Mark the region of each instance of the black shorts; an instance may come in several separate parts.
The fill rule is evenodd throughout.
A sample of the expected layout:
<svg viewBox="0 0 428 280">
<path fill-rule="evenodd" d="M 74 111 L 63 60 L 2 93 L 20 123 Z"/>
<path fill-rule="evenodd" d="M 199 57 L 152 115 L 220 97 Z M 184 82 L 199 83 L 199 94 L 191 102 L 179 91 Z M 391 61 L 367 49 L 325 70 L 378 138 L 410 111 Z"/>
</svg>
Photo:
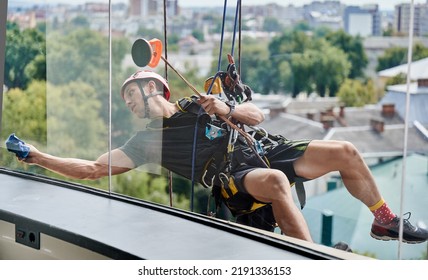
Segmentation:
<svg viewBox="0 0 428 280">
<path fill-rule="evenodd" d="M 234 214 L 250 212 L 254 209 L 255 205 L 263 204 L 263 202 L 258 201 L 251 196 L 246 190 L 243 184 L 243 180 L 246 175 L 253 170 L 266 167 L 254 153 L 251 149 L 240 146 L 234 153 L 232 161 L 232 171 L 231 176 L 238 192 L 227 199 L 226 203 Z M 310 143 L 310 140 L 300 140 L 296 141 L 286 140 L 285 141 L 267 152 L 265 156 L 270 168 L 280 170 L 286 175 L 291 185 L 295 182 L 296 175 L 293 164 L 295 160 L 301 157 Z"/>
</svg>

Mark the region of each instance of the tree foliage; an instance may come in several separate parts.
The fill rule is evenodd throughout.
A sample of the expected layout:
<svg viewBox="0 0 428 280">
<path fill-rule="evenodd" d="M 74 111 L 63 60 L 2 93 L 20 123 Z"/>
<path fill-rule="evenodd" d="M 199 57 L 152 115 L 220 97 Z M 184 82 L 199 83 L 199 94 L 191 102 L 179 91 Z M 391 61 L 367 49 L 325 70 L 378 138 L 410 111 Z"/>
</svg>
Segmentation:
<svg viewBox="0 0 428 280">
<path fill-rule="evenodd" d="M 45 145 L 47 140 L 46 111 L 46 81 L 34 81 L 29 84 L 27 89 L 23 90 L 19 88 L 15 88 L 10 90 L 3 95 L 2 126 L 2 139 L 5 139 L 9 134 L 14 133 L 19 137 L 34 142 Z"/>
<path fill-rule="evenodd" d="M 378 58 L 378 64 L 375 70 L 379 71 L 403 64 L 407 62 L 408 52 L 408 48 L 396 47 L 392 47 L 385 50 L 385 53 Z M 412 57 L 412 61 L 416 61 L 428 57 L 428 48 L 422 44 L 418 42 L 413 46 Z"/>
<path fill-rule="evenodd" d="M 82 82 L 71 82 L 67 84 L 58 86 L 48 84 L 47 99 L 47 128 L 48 152 L 60 156 L 93 159 L 108 150 L 107 125 L 102 119 L 100 115 L 101 107 L 101 103 L 97 96 L 96 89 L 89 85 Z"/>
<path fill-rule="evenodd" d="M 45 79 L 46 75 L 46 69 L 43 63 L 46 53 L 45 40 L 44 35 L 39 31 L 35 29 L 25 29 L 21 31 L 19 27 L 16 23 L 7 22 L 5 56 L 5 72 L 4 83 L 9 88 L 17 88 L 26 89 L 26 88 L 32 79 Z M 37 56 L 37 60 L 33 62 L 33 61 Z"/>
<path fill-rule="evenodd" d="M 80 82 L 80 85 L 90 85 L 93 89 L 95 96 L 91 96 L 100 102 L 98 112 L 107 126 L 109 119 L 109 87 L 111 78 L 112 101 L 111 106 L 113 118 L 113 128 L 115 131 L 113 142 L 116 146 L 122 143 L 128 137 L 131 132 L 132 128 L 129 124 L 131 116 L 124 105 L 119 93 L 121 84 L 130 73 L 125 74 L 121 66 L 123 60 L 126 54 L 131 47 L 129 41 L 122 39 L 116 39 L 112 40 L 112 73 L 110 77 L 109 72 L 109 48 L 108 39 L 97 32 L 86 29 L 79 28 L 71 32 L 62 33 L 58 31 L 51 32 L 47 38 L 48 55 L 47 60 L 48 69 L 47 74 L 47 79 L 50 84 L 59 86 L 64 85 L 68 85 L 72 82 Z M 84 95 L 85 89 L 75 89 Z"/>
<path fill-rule="evenodd" d="M 368 62 L 360 37 L 353 37 L 341 31 L 333 31 L 325 29 L 319 29 L 312 31 L 304 22 L 292 29 L 286 31 L 265 42 L 244 37 L 243 42 L 242 58 L 240 71 L 243 82 L 247 84 L 255 91 L 264 94 L 275 93 L 290 94 L 294 97 L 303 92 L 310 93 L 315 92 L 322 96 L 335 96 L 340 86 L 346 78 L 362 78 L 364 70 Z M 216 58 L 211 67 L 211 73 L 216 73 L 218 63 Z M 228 64 L 225 53 L 222 58 L 223 72 Z M 218 51 L 214 50 L 214 57 L 218 56 Z M 231 42 L 225 42 L 224 46 L 228 46 Z M 239 63 L 236 56 L 235 61 Z"/>
<path fill-rule="evenodd" d="M 37 145 L 45 146 L 47 140 L 46 135 L 47 128 L 46 123 L 46 85 L 45 81 L 32 81 L 25 90 L 18 88 L 11 89 L 3 94 L 3 101 L 1 139 L 6 139 L 10 134 L 14 133 L 20 138 Z M 17 169 L 22 169 L 29 170 L 30 166 L 19 164 L 14 155 L 10 153 L 0 153 L 0 158 L 2 165 Z"/>
<path fill-rule="evenodd" d="M 348 75 L 351 65 L 347 58 L 346 54 L 340 49 L 332 45 L 327 41 L 321 38 L 314 38 L 303 32 L 294 30 L 283 34 L 272 40 L 269 46 L 271 64 L 272 68 L 270 72 L 272 77 L 269 91 L 276 92 L 291 92 L 293 96 L 297 96 L 301 92 L 305 92 L 310 93 L 315 90 L 322 96 L 330 95 L 334 97 L 340 85 Z"/>
<path fill-rule="evenodd" d="M 376 94 L 373 82 L 369 79 L 366 84 L 365 84 L 358 80 L 347 79 L 340 87 L 338 94 L 339 99 L 345 106 L 350 107 L 359 107 L 376 102 Z"/>
<path fill-rule="evenodd" d="M 280 32 L 283 28 L 283 27 L 277 18 L 273 17 L 265 17 L 263 23 L 263 30 L 269 32 Z"/>
<path fill-rule="evenodd" d="M 340 31 L 331 32 L 326 35 L 326 40 L 334 46 L 339 48 L 346 54 L 351 65 L 351 69 L 350 70 L 347 78 L 353 79 L 360 78 L 364 76 L 364 70 L 368 64 L 368 59 L 364 49 L 362 37 L 358 36 L 352 36 L 344 32 L 344 30 L 338 30 Z"/>
</svg>

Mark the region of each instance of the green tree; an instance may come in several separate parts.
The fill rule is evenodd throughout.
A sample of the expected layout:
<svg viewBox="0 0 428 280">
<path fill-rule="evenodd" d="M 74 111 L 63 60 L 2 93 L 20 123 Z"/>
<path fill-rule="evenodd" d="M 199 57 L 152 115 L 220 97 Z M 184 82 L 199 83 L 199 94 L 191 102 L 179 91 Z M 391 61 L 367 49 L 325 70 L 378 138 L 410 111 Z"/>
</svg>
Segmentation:
<svg viewBox="0 0 428 280">
<path fill-rule="evenodd" d="M 13 132 L 20 138 L 35 144 L 46 145 L 47 135 L 46 112 L 46 81 L 33 81 L 28 85 L 27 89 L 23 90 L 18 88 L 11 89 L 3 94 L 2 126 L 1 135 L 1 139 L 5 139 Z M 0 153 L 0 157 L 1 165 L 16 169 L 21 169 L 30 170 L 31 166 L 20 164 L 12 153 Z"/>
<path fill-rule="evenodd" d="M 376 95 L 374 85 L 372 81 L 370 80 L 365 84 L 358 80 L 347 79 L 340 87 L 338 94 L 339 99 L 345 106 L 350 107 L 359 107 L 376 102 Z"/>
<path fill-rule="evenodd" d="M 287 31 L 278 36 L 274 37 L 270 42 L 268 47 L 269 51 L 269 68 L 266 72 L 270 77 L 265 85 L 265 93 L 292 92 L 295 96 L 301 91 L 312 87 L 307 77 L 308 77 L 309 65 L 308 57 L 303 54 L 306 49 L 310 48 L 311 40 L 303 31 L 293 30 L 291 31 Z M 287 72 L 283 73 L 284 68 Z"/>
<path fill-rule="evenodd" d="M 313 68 L 313 60 L 312 62 L 313 55 L 313 51 L 309 50 L 302 53 L 294 53 L 291 55 L 291 59 L 290 63 L 293 81 L 291 91 L 294 98 L 302 91 L 307 92 L 312 92 L 313 88 L 312 80 L 313 78 L 311 69 Z"/>
<path fill-rule="evenodd" d="M 65 36 L 57 32 L 51 34 L 48 38 L 49 55 L 47 58 L 47 63 L 50 67 L 48 69 L 48 80 L 55 85 L 66 84 L 72 81 L 80 80 L 96 86 L 100 92 L 106 92 L 107 88 L 109 61 L 109 50 L 107 38 L 98 33 L 85 29 L 78 29 L 73 32 Z"/>
<path fill-rule="evenodd" d="M 407 75 L 403 73 L 400 73 L 395 76 L 390 78 L 386 81 L 385 88 L 390 85 L 393 85 L 402 84 L 406 83 L 407 79 Z"/>
<path fill-rule="evenodd" d="M 29 84 L 28 88 L 24 90 L 17 88 L 12 89 L 8 91 L 3 95 L 4 99 L 2 114 L 2 139 L 5 139 L 9 134 L 14 133 L 19 137 L 34 142 L 45 145 L 47 139 L 46 108 L 46 81 L 34 81 Z"/>
<path fill-rule="evenodd" d="M 145 26 L 140 26 L 135 34 L 139 37 L 143 38 L 147 40 L 152 40 L 150 39 L 156 38 L 164 42 L 164 37 L 163 33 L 155 29 L 149 28 L 143 27 Z"/>
<path fill-rule="evenodd" d="M 334 96 L 343 80 L 347 77 L 350 70 L 350 66 L 347 55 L 340 48 L 333 46 L 327 41 L 322 38 L 313 37 L 301 31 L 288 31 L 273 39 L 269 45 L 271 68 L 268 72 L 272 74 L 268 88 L 271 92 L 291 92 L 294 98 L 301 92 L 311 92 L 315 89 L 322 96 L 328 95 Z"/>
<path fill-rule="evenodd" d="M 37 80 L 41 80 L 46 81 L 46 57 L 44 54 L 40 54 L 36 56 L 35 56 L 33 60 L 25 67 L 24 72 L 25 76 L 28 77 L 32 77 L 32 79 Z"/>
<path fill-rule="evenodd" d="M 109 80 L 111 77 L 112 95 L 112 100 L 111 107 L 113 118 L 113 142 L 116 146 L 123 143 L 127 137 L 128 138 L 132 128 L 129 124 L 131 123 L 131 116 L 124 105 L 119 93 L 120 87 L 125 79 L 131 74 L 131 71 L 124 72 L 121 65 L 124 57 L 131 47 L 131 43 L 124 39 L 112 39 L 112 73 L 110 77 L 109 72 L 109 47 L 107 37 L 101 35 L 100 33 L 84 29 L 77 29 L 73 32 L 64 34 L 59 32 L 53 32 L 49 35 L 48 40 L 49 53 L 47 58 L 48 70 L 47 80 L 54 85 L 66 85 L 72 82 L 82 82 L 89 85 L 96 90 L 96 98 L 101 104 L 98 110 L 106 125 L 109 120 Z"/>
<path fill-rule="evenodd" d="M 400 47 L 392 47 L 387 49 L 383 55 L 378 58 L 378 64 L 375 71 L 380 71 L 386 69 L 406 63 L 407 63 L 408 49 Z M 428 57 L 428 48 L 422 44 L 418 42 L 413 47 L 413 52 L 412 61 L 416 61 Z"/>
<path fill-rule="evenodd" d="M 382 56 L 378 57 L 378 64 L 376 68 L 376 71 L 380 71 L 386 69 L 405 63 L 407 58 L 407 49 L 399 47 L 391 47 L 393 48 L 386 49 L 384 54 Z"/>
<path fill-rule="evenodd" d="M 89 28 L 90 24 L 88 20 L 85 16 L 79 15 L 78 15 L 71 20 L 71 24 L 77 28 Z"/>
<path fill-rule="evenodd" d="M 351 68 L 348 75 L 348 78 L 353 79 L 364 76 L 364 70 L 368 64 L 368 59 L 364 49 L 362 37 L 358 36 L 352 36 L 346 33 L 342 30 L 338 31 L 332 32 L 326 35 L 326 40 L 330 42 L 334 46 L 342 50 L 346 54 L 351 65 Z"/>
<path fill-rule="evenodd" d="M 302 21 L 298 22 L 294 27 L 294 30 L 297 31 L 310 31 L 311 29 L 311 27 L 310 27 L 308 22 L 306 21 Z"/>
<path fill-rule="evenodd" d="M 313 79 L 317 93 L 321 96 L 335 96 L 340 86 L 346 78 L 351 69 L 351 65 L 345 52 L 338 48 L 329 44 L 325 40 L 320 40 L 318 44 L 317 51 L 313 51 L 314 54 L 311 60 L 312 62 L 312 73 Z"/>
<path fill-rule="evenodd" d="M 9 88 L 18 88 L 25 89 L 33 77 L 28 76 L 30 73 L 41 79 L 45 77 L 46 69 L 42 64 L 33 62 L 31 71 L 26 71 L 26 69 L 38 55 L 38 61 L 42 61 L 46 54 L 45 39 L 44 35 L 39 31 L 35 29 L 25 29 L 21 31 L 19 27 L 16 23 L 7 22 L 5 57 L 5 70 L 4 83 Z"/>
<path fill-rule="evenodd" d="M 263 23 L 263 31 L 272 32 L 280 32 L 283 28 L 283 27 L 276 17 L 265 17 Z"/>
<path fill-rule="evenodd" d="M 196 29 L 192 31 L 192 36 L 196 38 L 198 41 L 203 42 L 205 41 L 204 34 L 201 30 Z"/>
<path fill-rule="evenodd" d="M 239 69 L 242 82 L 246 84 L 252 88 L 254 92 L 266 93 L 267 88 L 266 89 L 266 84 L 269 84 L 268 81 L 271 77 L 269 72 L 270 64 L 269 60 L 268 43 L 266 42 L 257 42 L 256 40 L 245 38 L 243 41 L 243 46 L 241 59 L 240 63 L 238 56 L 236 59 L 237 66 L 241 65 Z M 223 65 L 226 66 L 226 60 Z"/>
<path fill-rule="evenodd" d="M 69 84 L 58 86 L 48 84 L 47 99 L 47 121 L 48 129 L 47 140 L 54 144 L 48 144 L 48 152 L 56 155 L 89 159 L 93 159 L 108 150 L 107 126 L 100 116 L 101 103 L 97 98 L 97 94 L 95 88 L 83 82 L 70 82 Z"/>
</svg>

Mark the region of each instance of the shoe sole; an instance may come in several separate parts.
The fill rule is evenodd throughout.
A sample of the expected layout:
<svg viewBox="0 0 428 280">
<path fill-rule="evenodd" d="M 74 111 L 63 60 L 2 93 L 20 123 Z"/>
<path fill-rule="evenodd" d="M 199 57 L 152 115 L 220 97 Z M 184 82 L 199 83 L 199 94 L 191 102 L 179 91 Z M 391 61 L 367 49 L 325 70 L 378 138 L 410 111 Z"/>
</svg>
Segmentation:
<svg viewBox="0 0 428 280">
<path fill-rule="evenodd" d="M 373 234 L 375 233 L 370 232 L 370 236 L 375 239 L 383 241 L 386 241 L 399 240 L 399 238 L 396 238 L 388 236 L 380 236 Z M 410 244 L 417 244 L 425 242 L 427 240 L 415 241 L 411 241 L 403 239 L 402 241 L 405 243 Z"/>
</svg>

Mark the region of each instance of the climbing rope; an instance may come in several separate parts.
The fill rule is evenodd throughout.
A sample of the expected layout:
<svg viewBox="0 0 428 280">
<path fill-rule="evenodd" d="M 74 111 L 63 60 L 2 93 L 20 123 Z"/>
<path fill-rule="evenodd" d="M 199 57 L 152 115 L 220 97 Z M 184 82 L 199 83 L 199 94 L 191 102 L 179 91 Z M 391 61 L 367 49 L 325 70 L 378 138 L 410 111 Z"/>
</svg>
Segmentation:
<svg viewBox="0 0 428 280">
<path fill-rule="evenodd" d="M 168 54 L 167 27 L 167 5 L 166 0 L 164 0 L 163 3 L 163 11 L 164 31 L 164 37 L 165 57 L 166 62 L 168 58 Z M 167 172 L 168 176 L 168 181 L 169 197 L 170 207 L 173 207 L 173 182 L 172 173 L 169 169 Z M 165 78 L 167 81 L 168 77 L 168 66 L 165 62 L 165 71 L 164 69 L 165 74 Z"/>
</svg>

